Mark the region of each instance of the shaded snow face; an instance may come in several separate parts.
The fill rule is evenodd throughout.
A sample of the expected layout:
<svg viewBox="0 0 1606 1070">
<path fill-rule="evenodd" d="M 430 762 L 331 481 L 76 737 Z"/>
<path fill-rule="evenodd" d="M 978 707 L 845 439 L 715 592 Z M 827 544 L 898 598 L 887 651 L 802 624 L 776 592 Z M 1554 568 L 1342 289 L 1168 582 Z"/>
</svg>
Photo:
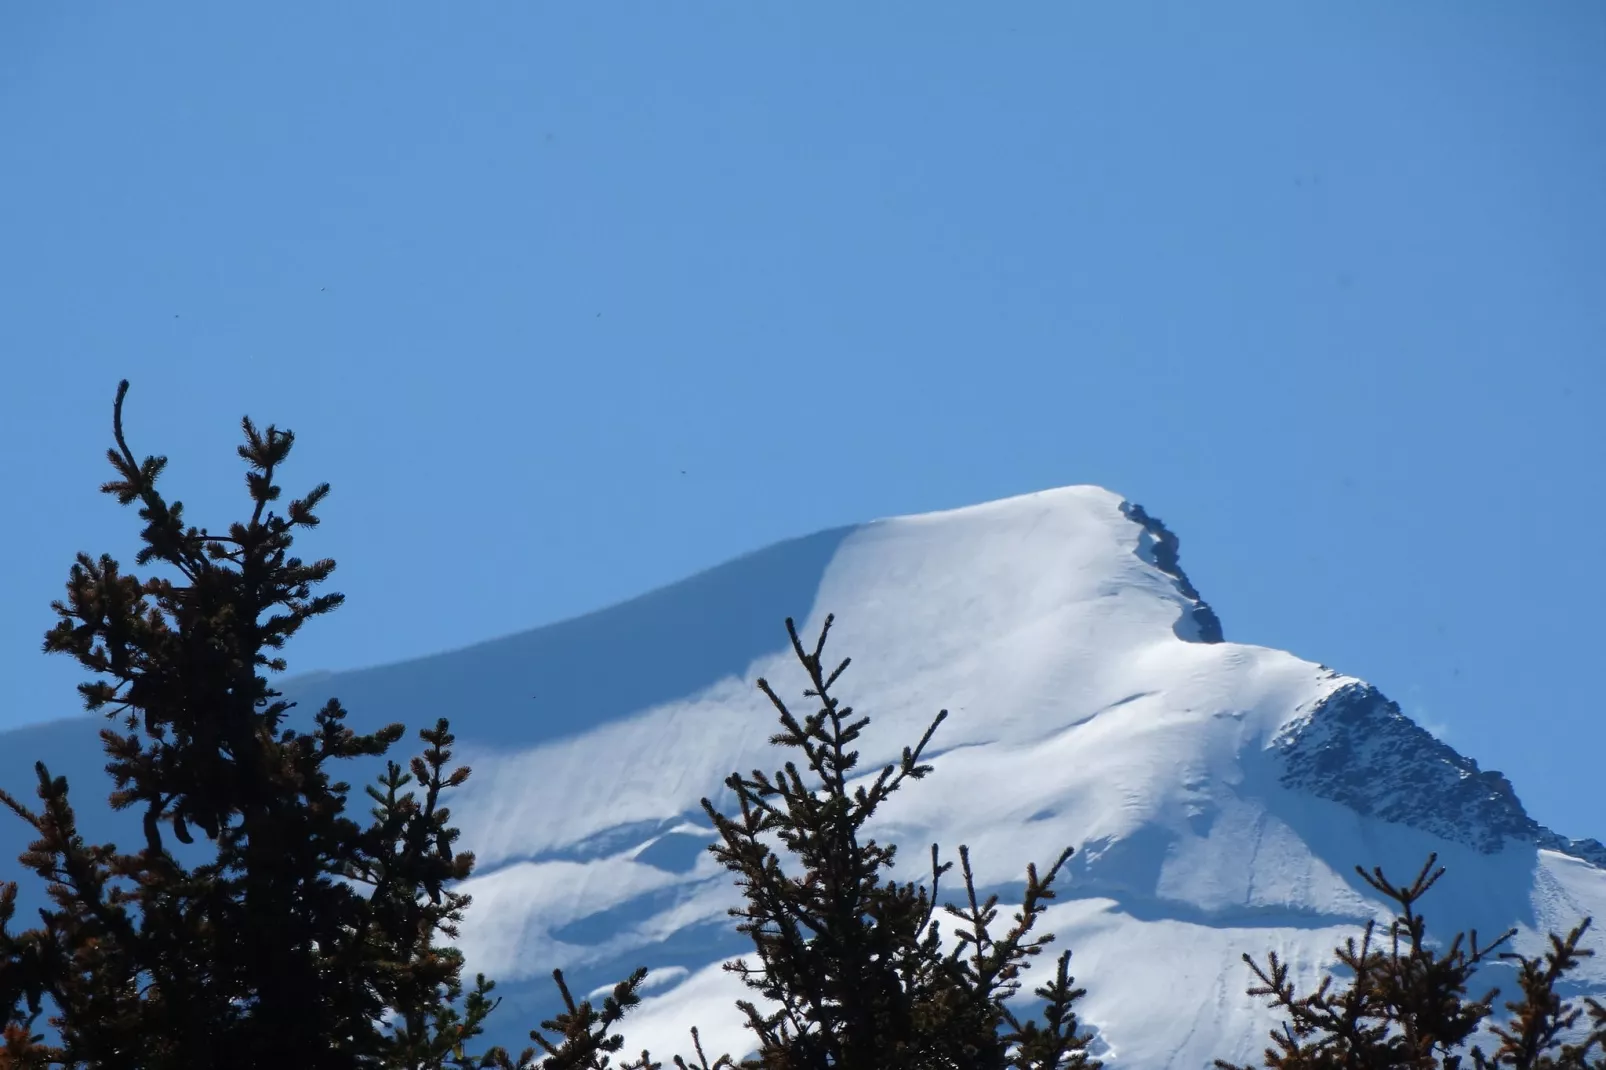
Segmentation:
<svg viewBox="0 0 1606 1070">
<path fill-rule="evenodd" d="M 733 769 L 774 768 L 787 757 L 768 745 L 775 716 L 753 685 L 763 675 L 790 701 L 804 686 L 781 627 L 788 614 L 812 637 L 828 611 L 839 619 L 826 654 L 854 659 L 838 694 L 871 718 L 860 767 L 872 773 L 918 738 L 939 708 L 951 712 L 932 744 L 933 776 L 894 797 L 872 832 L 902 845 L 897 879 L 924 879 L 928 844 L 970 845 L 980 882 L 1009 898 L 1030 862 L 1045 863 L 1073 845 L 1070 877 L 1047 921 L 1090 994 L 1081 1008 L 1112 1068 L 1156 1068 L 1255 1059 L 1273 1020 L 1243 992 L 1250 980 L 1239 956 L 1277 949 L 1301 981 L 1313 984 L 1335 945 L 1385 908 L 1352 871 L 1358 862 L 1404 877 L 1437 850 L 1456 883 L 1427 907 L 1438 929 L 1518 927 L 1527 946 L 1585 914 L 1606 914 L 1606 873 L 1556 850 L 1606 861 L 1606 848 L 1560 838 L 1530 821 L 1510 785 L 1416 726 L 1373 689 L 1282 652 L 1224 641 L 1220 622 L 1180 568 L 1177 537 L 1141 507 L 1096 487 L 1070 487 L 938 514 L 897 518 L 786 543 L 585 618 L 402 665 L 292 680 L 284 689 L 309 710 L 338 695 L 360 729 L 401 719 L 415 728 L 449 715 L 474 775 L 449 803 L 479 861 L 460 942 L 469 964 L 501 982 L 489 1041 L 517 1047 L 554 1006 L 550 970 L 564 968 L 573 989 L 587 992 L 647 965 L 656 984 L 625 1030 L 631 1050 L 682 1051 L 694 1023 L 712 1051 L 745 1052 L 746 1036 L 732 1002 L 745 991 L 719 963 L 748 949 L 727 913 L 738 893 L 704 848 L 712 835 L 699 800 L 728 805 L 721 782 Z M 77 799 L 105 794 L 95 719 L 80 719 L 0 737 L 0 783 L 27 797 L 35 752 L 72 778 Z M 123 813 L 88 831 L 126 840 L 138 821 Z M 27 837 L 0 829 L 0 846 L 15 855 Z M 371 774 L 348 766 L 341 777 L 359 785 Z M 1580 977 L 1596 985 L 1605 958 Z"/>
</svg>

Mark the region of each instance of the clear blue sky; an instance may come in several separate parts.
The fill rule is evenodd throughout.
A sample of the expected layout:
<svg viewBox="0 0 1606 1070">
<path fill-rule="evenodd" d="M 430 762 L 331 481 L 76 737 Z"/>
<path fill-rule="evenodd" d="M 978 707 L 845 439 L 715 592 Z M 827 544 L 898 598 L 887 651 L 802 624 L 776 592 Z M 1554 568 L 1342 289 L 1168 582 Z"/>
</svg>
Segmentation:
<svg viewBox="0 0 1606 1070">
<path fill-rule="evenodd" d="M 131 554 L 138 521 L 99 494 L 116 380 L 128 376 L 134 449 L 171 455 L 168 485 L 198 519 L 232 519 L 243 499 L 234 447 L 242 413 L 299 433 L 288 489 L 335 484 L 311 552 L 336 556 L 349 605 L 291 648 L 294 669 L 344 668 L 433 652 L 597 608 L 782 538 L 885 515 L 945 508 L 1063 484 L 1097 482 L 1141 502 L 1181 534 L 1184 564 L 1235 639 L 1277 646 L 1374 681 L 1467 753 L 1509 774 L 1536 816 L 1570 834 L 1606 837 L 1606 805 L 1592 774 L 1606 741 L 1600 678 L 1606 513 L 1606 5 L 1591 0 L 1326 3 L 411 3 L 8 3 L 0 13 L 0 451 L 8 476 L 0 527 L 0 726 L 74 713 L 76 666 L 37 653 L 74 550 Z"/>
</svg>

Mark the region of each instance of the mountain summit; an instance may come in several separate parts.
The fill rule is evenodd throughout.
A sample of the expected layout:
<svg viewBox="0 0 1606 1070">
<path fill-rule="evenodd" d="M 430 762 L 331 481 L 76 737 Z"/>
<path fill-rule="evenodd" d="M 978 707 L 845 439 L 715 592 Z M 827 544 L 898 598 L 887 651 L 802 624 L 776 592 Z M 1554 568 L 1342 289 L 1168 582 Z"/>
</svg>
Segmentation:
<svg viewBox="0 0 1606 1070">
<path fill-rule="evenodd" d="M 918 737 L 939 707 L 952 711 L 933 741 L 933 777 L 894 797 L 874 833 L 901 844 L 899 879 L 923 878 L 928 844 L 970 845 L 979 883 L 1010 897 L 1026 865 L 1077 848 L 1048 923 L 1088 992 L 1078 1010 L 1097 1035 L 1094 1052 L 1116 1070 L 1209 1065 L 1211 1059 L 1250 1060 L 1265 1046 L 1271 1016 L 1243 991 L 1251 979 L 1240 955 L 1276 950 L 1308 985 L 1357 926 L 1390 910 L 1353 871 L 1358 862 L 1407 878 L 1435 850 L 1451 876 L 1424 904 L 1438 931 L 1519 929 L 1516 949 L 1532 953 L 1548 933 L 1606 909 L 1606 847 L 1557 835 L 1527 816 L 1511 784 L 1427 733 L 1367 683 L 1275 650 L 1227 642 L 1221 622 L 1181 570 L 1176 537 L 1141 507 L 1097 487 L 1070 487 L 946 512 L 886 520 L 780 544 L 610 609 L 492 642 L 392 666 L 291 679 L 283 689 L 307 711 L 338 695 L 359 730 L 398 719 L 415 728 L 449 715 L 474 775 L 451 803 L 478 865 L 460 946 L 507 993 L 490 1038 L 513 1046 L 552 1009 L 549 971 L 560 966 L 582 991 L 649 966 L 649 999 L 624 1025 L 628 1050 L 680 1051 L 697 1024 L 710 1051 L 746 1051 L 735 1000 L 743 990 L 718 964 L 747 950 L 726 915 L 738 894 L 704 848 L 713 836 L 697 801 L 721 798 L 729 771 L 775 767 L 770 709 L 753 682 L 763 675 L 788 699 L 804 687 L 780 622 L 791 613 L 807 635 L 835 613 L 831 650 L 854 661 L 835 690 L 873 721 L 862 743 L 863 768 L 876 770 Z M 26 794 L 36 757 L 69 776 L 87 817 L 104 788 L 97 718 L 78 718 L 0 734 L 0 785 Z M 1573 978 L 1591 991 L 1606 991 L 1606 962 L 1589 959 Z M 86 836 L 126 836 L 126 823 L 105 817 Z M 26 837 L 6 825 L 0 847 L 14 857 Z M 1487 980 L 1506 988 L 1510 971 L 1491 966 Z"/>
</svg>

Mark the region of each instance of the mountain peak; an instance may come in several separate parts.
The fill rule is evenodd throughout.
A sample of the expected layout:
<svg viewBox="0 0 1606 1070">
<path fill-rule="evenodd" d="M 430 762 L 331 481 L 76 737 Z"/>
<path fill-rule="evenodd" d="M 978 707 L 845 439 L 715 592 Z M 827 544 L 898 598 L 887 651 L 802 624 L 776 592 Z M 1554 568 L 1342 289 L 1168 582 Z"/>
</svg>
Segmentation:
<svg viewBox="0 0 1606 1070">
<path fill-rule="evenodd" d="M 624 1025 L 632 1046 L 677 1050 L 694 1022 L 711 1048 L 741 1053 L 745 1038 L 724 960 L 747 950 L 726 915 L 738 893 L 703 848 L 712 834 L 698 808 L 731 770 L 769 767 L 774 715 L 753 685 L 763 675 L 790 701 L 806 686 L 780 626 L 791 615 L 807 635 L 835 614 L 830 656 L 854 659 L 837 691 L 874 720 L 861 740 L 863 769 L 876 769 L 922 733 L 939 707 L 951 711 L 932 743 L 933 778 L 893 798 L 874 834 L 901 844 L 898 879 L 923 879 L 923 846 L 969 844 L 979 883 L 1009 898 L 1026 867 L 1075 846 L 1069 880 L 1045 922 L 1074 953 L 1100 1055 L 1113 1070 L 1153 1070 L 1256 1058 L 1272 1019 L 1250 996 L 1241 956 L 1274 948 L 1306 980 L 1332 961 L 1331 949 L 1386 906 L 1353 872 L 1357 863 L 1413 872 L 1435 851 L 1455 872 L 1429 908 L 1436 925 L 1519 930 L 1517 949 L 1531 951 L 1584 915 L 1606 916 L 1606 848 L 1561 837 L 1531 820 L 1511 784 L 1420 728 L 1372 686 L 1274 649 L 1224 641 L 1220 621 L 1181 567 L 1176 536 L 1145 508 L 1099 487 L 1071 486 L 948 511 L 887 519 L 788 541 L 586 616 L 405 663 L 284 680 L 285 696 L 312 710 L 339 696 L 356 731 L 399 720 L 416 727 L 449 715 L 471 777 L 450 803 L 478 863 L 459 946 L 506 998 L 488 1040 L 513 1044 L 550 1011 L 550 969 L 561 967 L 581 992 L 646 965 L 661 982 Z M 37 756 L 71 778 L 80 801 L 105 788 L 98 718 L 82 717 L 0 736 L 0 786 L 25 794 Z M 137 820 L 84 808 L 84 836 L 96 842 L 137 837 Z M 1589 960 L 1576 979 L 1606 992 L 1606 961 Z M 14 857 L 28 839 L 18 826 L 0 829 L 0 847 Z M 355 763 L 343 778 L 360 785 L 378 770 Z"/>
</svg>

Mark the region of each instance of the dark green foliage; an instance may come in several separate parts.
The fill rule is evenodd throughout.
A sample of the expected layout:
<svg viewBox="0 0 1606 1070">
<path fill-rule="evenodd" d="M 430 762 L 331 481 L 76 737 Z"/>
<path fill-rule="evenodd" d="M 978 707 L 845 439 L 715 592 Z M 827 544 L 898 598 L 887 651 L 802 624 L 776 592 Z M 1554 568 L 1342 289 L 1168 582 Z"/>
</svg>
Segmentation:
<svg viewBox="0 0 1606 1070">
<path fill-rule="evenodd" d="M 757 1057 L 742 1066 L 767 1070 L 899 1070 L 903 1068 L 1097 1068 L 1087 1057 L 1071 1006 L 1082 994 L 1067 974 L 1069 951 L 1060 957 L 1055 978 L 1037 992 L 1049 1003 L 1042 1022 L 1021 1022 L 1005 1002 L 1019 990 L 1022 969 L 1053 937 L 1031 933 L 1048 903 L 1068 849 L 1043 876 L 1029 866 L 1024 902 L 1007 933 L 996 937 L 997 897 L 978 902 L 966 848 L 959 848 L 967 903 L 945 909 L 957 923 L 953 945 L 944 951 L 936 918 L 939 880 L 950 868 L 932 847 L 932 886 L 883 880 L 897 849 L 865 836 L 865 825 L 891 793 L 931 772 L 920 756 L 947 712 L 940 713 L 917 744 L 867 782 L 851 787 L 859 759 L 854 746 L 868 722 L 829 693 L 849 662 L 827 673 L 821 661 L 829 618 L 812 652 L 805 649 L 791 620 L 786 621 L 793 648 L 811 680 L 805 696 L 819 701 L 818 711 L 799 719 L 763 679 L 758 684 L 778 712 L 782 730 L 770 741 L 801 756 L 770 777 L 760 771 L 728 777 L 740 814 L 727 817 L 705 799 L 703 804 L 722 840 L 710 849 L 737 878 L 747 905 L 732 912 L 754 944 L 758 965 L 739 962 L 729 966 L 774 1009 L 767 1012 L 750 1000 L 738 1003 L 756 1040 Z M 797 873 L 784 869 L 780 851 L 796 861 Z M 707 1066 L 699 1043 L 695 1066 Z M 646 1054 L 637 1066 L 655 1067 Z"/>
<path fill-rule="evenodd" d="M 274 481 L 293 444 L 292 433 L 243 421 L 251 515 L 221 535 L 186 524 L 181 502 L 168 502 L 155 488 L 166 458 L 135 459 L 122 433 L 124 382 L 118 390 L 111 461 L 119 476 L 101 489 L 138 509 L 145 526 L 136 564 L 160 566 L 166 575 L 127 576 L 110 557 L 79 556 L 44 649 L 71 655 L 99 678 L 79 686 L 87 707 L 122 722 L 101 732 L 114 785 L 110 805 L 142 812 L 143 841 L 133 854 L 82 840 L 64 780 L 38 765 L 37 810 L 0 791 L 0 799 L 38 834 L 21 862 L 47 883 L 50 902 L 37 929 L 13 931 L 16 884 L 0 893 L 0 1010 L 6 1029 L 0 1067 L 284 1068 L 531 1066 L 496 1049 L 476 1059 L 463 1052 L 495 1005 L 484 977 L 464 996 L 460 953 L 435 941 L 453 935 L 470 900 L 450 887 L 471 873 L 473 857 L 453 850 L 457 834 L 440 794 L 468 778 L 467 768 L 450 768 L 452 738 L 445 720 L 419 734 L 427 747 L 403 769 L 393 761 L 376 788 L 371 823 L 361 824 L 346 813 L 348 785 L 331 779 L 332 762 L 384 754 L 405 732 L 399 723 L 363 736 L 344 726 L 345 711 L 331 699 L 306 733 L 284 726 L 291 708 L 266 681 L 286 665 L 277 652 L 307 621 L 339 606 L 341 595 L 312 593 L 334 571 L 334 561 L 291 557 L 294 530 L 315 528 L 327 483 L 275 512 L 281 491 Z M 557 1066 L 589 1066 L 589 1043 L 568 1037 L 553 1051 Z M 175 858 L 168 836 L 188 845 L 204 837 L 212 857 L 192 868 Z M 622 986 L 621 1003 L 633 996 L 640 974 Z M 38 1027 L 48 1007 L 54 1038 Z"/>
<path fill-rule="evenodd" d="M 1367 923 L 1358 943 L 1353 937 L 1334 953 L 1351 976 L 1350 984 L 1335 993 L 1330 976 L 1313 992 L 1301 997 L 1288 977 L 1288 966 L 1271 952 L 1264 967 L 1245 954 L 1244 959 L 1261 983 L 1248 989 L 1250 996 L 1266 996 L 1287 1019 L 1262 1058 L 1265 1067 L 1281 1070 L 1452 1070 L 1464 1066 L 1527 1070 L 1604 1070 L 1606 1060 L 1594 1054 L 1606 1041 L 1606 1008 L 1591 998 L 1580 1008 L 1560 999 L 1556 985 L 1591 952 L 1578 946 L 1590 923 L 1586 918 L 1565 937 L 1551 934 L 1551 948 L 1539 959 L 1502 951 L 1498 958 L 1517 964 L 1521 998 L 1504 1004 L 1513 1016 L 1506 1025 L 1491 1025 L 1498 988 L 1472 999 L 1467 990 L 1477 969 L 1516 934 L 1511 929 L 1487 945 L 1479 945 L 1476 932 L 1457 934 L 1441 953 L 1427 944 L 1425 919 L 1415 905 L 1445 872 L 1431 855 L 1411 885 L 1395 885 L 1379 870 L 1356 869 L 1364 881 L 1400 906 L 1384 940 L 1379 940 L 1375 923 Z M 1474 1042 L 1483 1028 L 1499 1043 L 1488 1052 Z M 1218 1070 L 1251 1070 L 1217 1060 Z M 1592 1026 L 1576 1028 L 1587 1007 Z"/>
<path fill-rule="evenodd" d="M 615 986 L 599 1011 L 588 1001 L 575 1002 L 560 971 L 555 970 L 553 975 L 566 1009 L 553 1020 L 544 1021 L 540 1028 L 554 1031 L 559 1039 L 556 1044 L 537 1031 L 530 1035 L 548 1055 L 542 1066 L 543 1070 L 607 1070 L 612 1065 L 611 1056 L 623 1047 L 623 1036 L 610 1032 L 631 1008 L 640 1003 L 638 988 L 648 975 L 646 969 L 639 969 L 628 978 Z M 528 1049 L 520 1061 L 529 1064 L 534 1053 Z M 629 1063 L 622 1070 L 629 1070 Z"/>
</svg>

